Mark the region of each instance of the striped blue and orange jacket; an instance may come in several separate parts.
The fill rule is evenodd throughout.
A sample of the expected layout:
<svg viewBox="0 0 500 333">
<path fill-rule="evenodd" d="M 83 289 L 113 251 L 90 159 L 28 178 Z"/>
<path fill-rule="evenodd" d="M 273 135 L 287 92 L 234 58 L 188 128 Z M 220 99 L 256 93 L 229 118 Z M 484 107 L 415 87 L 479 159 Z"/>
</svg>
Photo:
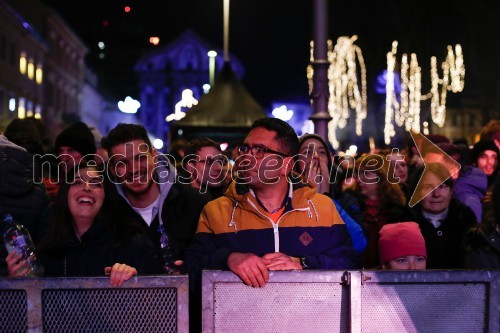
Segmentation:
<svg viewBox="0 0 500 333">
<path fill-rule="evenodd" d="M 289 186 L 289 199 L 285 211 L 276 223 L 266 215 L 247 185 L 233 183 L 222 197 L 208 203 L 201 214 L 196 235 L 186 254 L 186 264 L 192 269 L 228 269 L 227 260 L 231 252 L 251 253 L 261 256 L 268 253 L 279 252 L 295 257 L 305 257 L 309 268 L 316 269 L 353 269 L 359 267 L 359 256 L 353 248 L 345 225 L 338 213 L 331 198 L 317 193 L 311 184 L 297 183 Z"/>
</svg>

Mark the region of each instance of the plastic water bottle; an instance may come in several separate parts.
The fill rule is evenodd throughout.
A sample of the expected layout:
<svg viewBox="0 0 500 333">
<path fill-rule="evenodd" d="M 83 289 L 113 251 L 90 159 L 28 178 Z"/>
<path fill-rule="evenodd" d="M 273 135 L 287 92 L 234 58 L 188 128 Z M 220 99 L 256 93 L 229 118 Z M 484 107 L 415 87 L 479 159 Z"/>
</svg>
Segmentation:
<svg viewBox="0 0 500 333">
<path fill-rule="evenodd" d="M 180 273 L 179 268 L 174 263 L 174 254 L 169 242 L 165 229 L 162 224 L 159 228 L 160 236 L 160 248 L 163 261 L 163 269 L 165 273 L 171 275 L 175 275 Z"/>
<path fill-rule="evenodd" d="M 25 227 L 15 222 L 10 214 L 7 214 L 3 219 L 2 227 L 1 231 L 4 244 L 9 254 L 10 253 L 15 252 L 22 255 L 21 260 L 25 260 L 25 265 L 18 270 L 20 271 L 27 267 L 28 271 L 27 276 L 42 276 L 44 272 L 43 265 L 37 261 L 34 244 L 28 231 Z"/>
</svg>

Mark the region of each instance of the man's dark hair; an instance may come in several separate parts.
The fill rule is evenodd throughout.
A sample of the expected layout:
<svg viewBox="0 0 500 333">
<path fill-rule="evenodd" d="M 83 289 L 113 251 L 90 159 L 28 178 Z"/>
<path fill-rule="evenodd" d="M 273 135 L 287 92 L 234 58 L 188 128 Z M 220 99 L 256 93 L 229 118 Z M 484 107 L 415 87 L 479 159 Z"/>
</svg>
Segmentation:
<svg viewBox="0 0 500 333">
<path fill-rule="evenodd" d="M 296 133 L 292 127 L 286 122 L 280 119 L 276 118 L 260 118 L 255 121 L 251 126 L 250 131 L 256 128 L 263 128 L 270 131 L 275 131 L 276 135 L 275 139 L 278 140 L 279 145 L 281 150 L 286 154 L 290 156 L 293 156 L 297 154 L 299 149 L 299 142 L 298 137 Z"/>
<path fill-rule="evenodd" d="M 218 150 L 221 151 L 220 144 L 215 141 L 207 137 L 202 137 L 198 138 L 195 138 L 190 140 L 187 144 L 184 151 L 184 156 L 187 156 L 192 154 L 196 154 L 204 147 L 213 147 Z"/>
<path fill-rule="evenodd" d="M 120 144 L 125 144 L 133 140 L 143 140 L 148 146 L 151 151 L 152 145 L 147 133 L 146 129 L 141 125 L 131 124 L 119 123 L 116 127 L 111 130 L 106 137 L 102 139 L 102 145 L 107 151 L 110 156 L 112 155 L 111 150 L 114 147 Z"/>
</svg>

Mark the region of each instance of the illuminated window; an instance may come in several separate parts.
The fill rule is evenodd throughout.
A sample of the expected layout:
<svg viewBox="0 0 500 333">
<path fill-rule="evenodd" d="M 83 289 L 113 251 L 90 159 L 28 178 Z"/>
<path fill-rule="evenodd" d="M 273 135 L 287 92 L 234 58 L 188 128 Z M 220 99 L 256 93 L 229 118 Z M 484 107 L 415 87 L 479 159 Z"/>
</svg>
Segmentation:
<svg viewBox="0 0 500 333">
<path fill-rule="evenodd" d="M 33 59 L 30 59 L 29 63 L 28 61 L 27 72 L 28 78 L 32 80 L 33 78 L 34 80 L 34 68 Z"/>
<path fill-rule="evenodd" d="M 20 58 L 19 63 L 20 69 L 20 73 L 24 75 L 25 73 L 26 75 L 27 67 L 27 61 L 26 56 L 24 52 L 22 52 Z"/>
<path fill-rule="evenodd" d="M 10 96 L 9 101 L 9 110 L 10 112 L 14 112 L 16 109 L 16 101 L 15 96 L 14 98 L 11 94 Z"/>
<path fill-rule="evenodd" d="M 42 84 L 43 80 L 43 70 L 41 65 L 38 65 L 36 69 L 35 75 L 37 84 Z"/>
<path fill-rule="evenodd" d="M 37 119 L 41 119 L 41 105 L 37 104 L 35 107 L 35 112 L 34 117 Z"/>
<path fill-rule="evenodd" d="M 18 118 L 23 119 L 26 117 L 25 101 L 26 100 L 22 97 L 19 98 L 18 113 Z"/>
<path fill-rule="evenodd" d="M 28 100 L 26 104 L 27 105 L 26 108 L 26 117 L 33 117 L 33 102 Z"/>
</svg>

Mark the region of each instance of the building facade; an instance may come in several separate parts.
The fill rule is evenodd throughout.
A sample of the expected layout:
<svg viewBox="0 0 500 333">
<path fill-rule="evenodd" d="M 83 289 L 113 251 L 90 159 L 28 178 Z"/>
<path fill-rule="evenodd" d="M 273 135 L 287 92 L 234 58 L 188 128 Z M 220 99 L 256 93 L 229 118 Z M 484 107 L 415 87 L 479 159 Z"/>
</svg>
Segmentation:
<svg viewBox="0 0 500 333">
<path fill-rule="evenodd" d="M 4 1 L 0 1 L 0 71 L 3 75 L 0 75 L 0 128 L 4 129 L 12 119 L 30 116 L 41 117 L 44 101 L 43 88 L 46 56 L 48 52 L 48 44 L 26 20 L 17 11 Z"/>
<path fill-rule="evenodd" d="M 2 125 L 6 125 L 12 119 L 17 117 L 21 118 L 33 116 L 44 119 L 52 139 L 57 135 L 64 125 L 65 121 L 71 121 L 80 118 L 85 68 L 84 58 L 87 52 L 87 48 L 77 35 L 72 31 L 58 14 L 38 0 L 0 0 L 0 69 L 3 73 L 0 77 L 0 120 Z"/>
<path fill-rule="evenodd" d="M 136 63 L 135 70 L 139 78 L 140 99 L 141 107 L 138 113 L 141 123 L 156 137 L 168 141 L 170 125 L 166 120 L 167 116 L 175 113 L 176 107 L 182 99 L 183 92 L 188 89 L 192 92 L 192 96 L 197 102 L 205 93 L 203 86 L 209 83 L 210 62 L 207 53 L 213 49 L 198 35 L 194 31 L 188 30 L 166 46 L 157 49 L 145 55 Z M 224 64 L 223 51 L 214 49 L 217 53 L 214 63 L 214 72 L 219 72 Z M 231 56 L 231 61 L 233 65 L 233 69 L 239 78 L 243 75 L 244 69 L 237 59 Z M 182 107 L 182 111 L 187 111 L 187 107 Z"/>
</svg>

